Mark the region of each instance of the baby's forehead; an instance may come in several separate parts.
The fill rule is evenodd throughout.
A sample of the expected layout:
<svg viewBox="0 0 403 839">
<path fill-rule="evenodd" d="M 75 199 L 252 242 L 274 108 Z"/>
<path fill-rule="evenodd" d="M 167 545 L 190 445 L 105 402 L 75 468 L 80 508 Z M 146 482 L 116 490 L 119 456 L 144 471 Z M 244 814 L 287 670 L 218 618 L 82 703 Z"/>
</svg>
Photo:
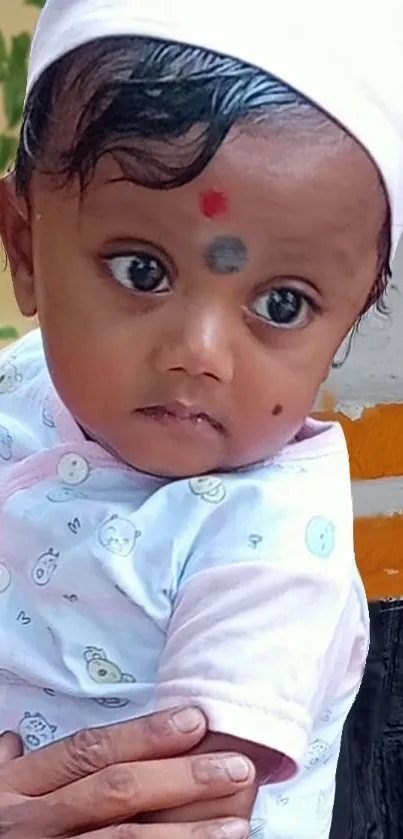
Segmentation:
<svg viewBox="0 0 403 839">
<path fill-rule="evenodd" d="M 319 246 L 318 238 L 331 234 L 333 238 L 354 236 L 363 241 L 376 237 L 386 215 L 386 198 L 375 166 L 359 145 L 352 140 L 341 140 L 337 132 L 327 131 L 309 133 L 307 129 L 298 136 L 289 125 L 281 130 L 265 126 L 262 131 L 245 131 L 239 126 L 233 128 L 206 168 L 194 178 L 175 189 L 149 189 L 136 182 L 134 170 L 132 179 L 130 168 L 138 150 L 128 142 L 124 157 L 106 157 L 102 159 L 82 198 L 81 207 L 84 220 L 102 223 L 114 220 L 153 226 L 162 233 L 179 236 L 181 230 L 196 239 L 208 234 L 240 232 L 245 236 L 262 237 L 268 241 L 272 238 L 282 241 L 284 250 L 296 244 L 313 242 Z M 153 146 L 152 151 L 157 154 L 164 153 Z"/>
<path fill-rule="evenodd" d="M 53 113 L 46 130 L 45 151 L 57 173 L 58 165 L 87 188 L 79 209 L 84 220 L 101 222 L 134 219 L 155 225 L 157 233 L 167 226 L 171 237 L 188 235 L 189 229 L 203 238 L 204 225 L 228 225 L 243 235 L 288 240 L 315 240 L 345 225 L 346 239 L 356 232 L 358 215 L 362 234 L 373 240 L 385 214 L 386 201 L 375 165 L 363 148 L 326 114 L 274 76 L 247 64 L 180 44 L 135 38 L 91 42 L 63 59 L 53 87 Z"/>
</svg>

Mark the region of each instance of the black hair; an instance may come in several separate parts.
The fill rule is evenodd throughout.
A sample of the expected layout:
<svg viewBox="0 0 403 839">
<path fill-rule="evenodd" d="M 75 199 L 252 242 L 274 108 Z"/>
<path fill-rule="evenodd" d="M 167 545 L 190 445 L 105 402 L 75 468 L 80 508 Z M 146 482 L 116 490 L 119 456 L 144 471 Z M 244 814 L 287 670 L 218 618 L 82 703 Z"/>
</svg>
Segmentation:
<svg viewBox="0 0 403 839">
<path fill-rule="evenodd" d="M 17 192 L 27 197 L 33 171 L 37 169 L 55 178 L 57 183 L 67 183 L 78 176 L 83 190 L 88 185 L 101 158 L 108 154 L 117 161 L 124 177 L 151 189 L 162 190 L 173 189 L 191 181 L 199 175 L 213 158 L 233 126 L 239 123 L 253 131 L 253 126 L 274 116 L 277 121 L 303 117 L 312 121 L 317 127 L 334 125 L 333 120 L 292 88 L 264 71 L 235 59 L 190 46 L 153 39 L 122 36 L 97 40 L 66 55 L 44 72 L 31 91 L 25 107 L 14 172 Z M 390 275 L 390 214 L 389 206 L 379 236 L 379 267 L 366 310 L 376 302 L 380 308 Z M 74 105 L 78 100 L 82 105 L 79 116 Z"/>
</svg>

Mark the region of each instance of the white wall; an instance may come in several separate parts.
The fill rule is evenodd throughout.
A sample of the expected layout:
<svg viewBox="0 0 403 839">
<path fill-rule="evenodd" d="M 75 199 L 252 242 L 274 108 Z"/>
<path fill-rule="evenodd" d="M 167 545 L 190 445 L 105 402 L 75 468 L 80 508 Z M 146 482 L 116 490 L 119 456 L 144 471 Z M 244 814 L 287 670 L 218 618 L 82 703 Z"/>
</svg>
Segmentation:
<svg viewBox="0 0 403 839">
<path fill-rule="evenodd" d="M 332 372 L 326 387 L 335 397 L 338 409 L 352 418 L 357 418 L 363 408 L 381 403 L 403 403 L 403 246 L 401 246 L 393 265 L 393 275 L 386 300 L 390 313 L 387 317 L 375 312 L 368 316 L 354 337 L 350 352 L 341 369 Z"/>
</svg>

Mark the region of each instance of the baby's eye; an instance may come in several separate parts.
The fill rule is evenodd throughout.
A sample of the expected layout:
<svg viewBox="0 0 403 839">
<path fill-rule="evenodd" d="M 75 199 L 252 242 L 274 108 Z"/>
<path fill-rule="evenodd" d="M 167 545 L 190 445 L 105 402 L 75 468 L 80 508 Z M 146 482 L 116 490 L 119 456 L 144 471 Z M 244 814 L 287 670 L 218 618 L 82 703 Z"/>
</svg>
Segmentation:
<svg viewBox="0 0 403 839">
<path fill-rule="evenodd" d="M 118 283 L 129 290 L 141 293 L 162 293 L 170 290 L 171 284 L 166 267 L 160 259 L 152 254 L 144 250 L 140 250 L 129 254 L 121 254 L 110 257 L 105 260 L 114 277 Z"/>
<path fill-rule="evenodd" d="M 315 308 L 314 302 L 310 299 L 305 294 L 298 290 L 287 287 L 273 289 L 259 296 L 251 307 L 253 312 L 272 326 L 276 328 L 286 329 L 301 328 L 307 324 Z"/>
</svg>

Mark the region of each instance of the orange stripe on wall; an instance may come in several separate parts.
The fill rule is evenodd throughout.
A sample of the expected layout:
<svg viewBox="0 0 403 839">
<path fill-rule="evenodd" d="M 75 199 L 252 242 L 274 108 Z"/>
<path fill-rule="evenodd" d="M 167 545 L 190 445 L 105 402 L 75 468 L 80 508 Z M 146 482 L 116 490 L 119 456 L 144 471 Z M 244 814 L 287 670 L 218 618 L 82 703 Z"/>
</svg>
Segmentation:
<svg viewBox="0 0 403 839">
<path fill-rule="evenodd" d="M 331 411 L 319 412 L 316 416 L 321 419 L 339 421 L 343 428 L 346 438 L 349 451 L 351 475 L 353 480 L 362 480 L 403 475 L 403 405 L 397 404 L 389 404 L 366 409 L 360 419 L 352 420 L 339 413 Z"/>
<path fill-rule="evenodd" d="M 394 515 L 396 516 L 356 520 L 354 529 L 355 547 L 357 562 L 366 590 L 367 596 L 371 600 L 387 597 L 403 597 L 403 515 Z"/>
</svg>

